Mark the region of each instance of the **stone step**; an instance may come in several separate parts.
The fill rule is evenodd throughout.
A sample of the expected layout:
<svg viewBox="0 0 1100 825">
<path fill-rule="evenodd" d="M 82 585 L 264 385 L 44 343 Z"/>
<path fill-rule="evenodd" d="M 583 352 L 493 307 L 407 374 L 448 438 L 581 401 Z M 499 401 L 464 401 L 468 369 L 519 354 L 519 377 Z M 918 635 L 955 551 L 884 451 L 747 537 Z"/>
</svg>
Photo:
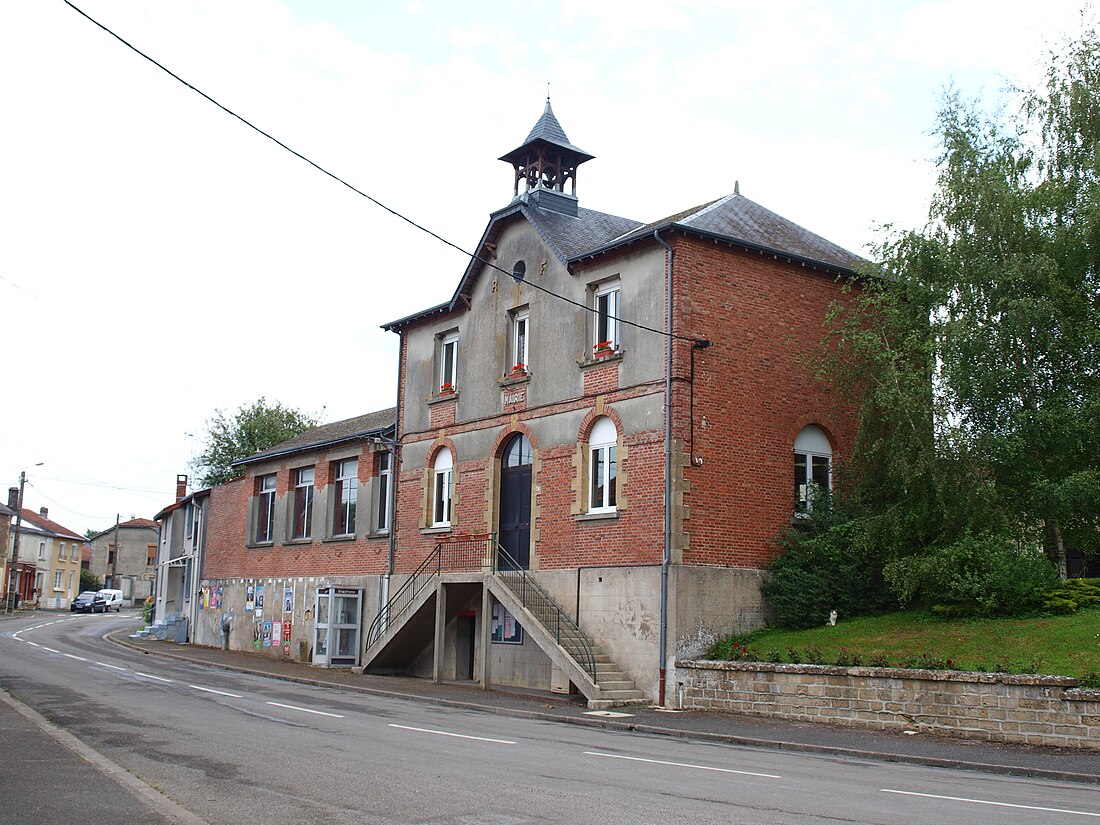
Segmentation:
<svg viewBox="0 0 1100 825">
<path fill-rule="evenodd" d="M 633 689 L 620 689 L 616 690 L 601 691 L 600 698 L 605 700 L 622 701 L 644 701 L 645 697 L 641 690 Z"/>
<path fill-rule="evenodd" d="M 630 679 L 622 679 L 620 680 L 598 680 L 597 685 L 603 693 L 626 691 L 636 691 L 634 684 Z"/>
</svg>

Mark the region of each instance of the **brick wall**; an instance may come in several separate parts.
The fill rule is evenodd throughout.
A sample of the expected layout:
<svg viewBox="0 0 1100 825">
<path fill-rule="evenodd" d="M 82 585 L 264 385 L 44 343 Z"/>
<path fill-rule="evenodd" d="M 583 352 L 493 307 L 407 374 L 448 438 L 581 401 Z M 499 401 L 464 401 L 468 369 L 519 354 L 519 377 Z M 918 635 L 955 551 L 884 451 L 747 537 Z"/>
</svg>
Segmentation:
<svg viewBox="0 0 1100 825">
<path fill-rule="evenodd" d="M 1076 680 L 1062 677 L 804 665 L 776 665 L 736 662 L 677 661 L 676 681 L 683 685 L 683 707 L 693 709 L 706 709 L 808 722 L 820 722 L 878 730 L 912 731 L 1000 742 L 1100 750 L 1100 691 L 1076 689 Z"/>
</svg>

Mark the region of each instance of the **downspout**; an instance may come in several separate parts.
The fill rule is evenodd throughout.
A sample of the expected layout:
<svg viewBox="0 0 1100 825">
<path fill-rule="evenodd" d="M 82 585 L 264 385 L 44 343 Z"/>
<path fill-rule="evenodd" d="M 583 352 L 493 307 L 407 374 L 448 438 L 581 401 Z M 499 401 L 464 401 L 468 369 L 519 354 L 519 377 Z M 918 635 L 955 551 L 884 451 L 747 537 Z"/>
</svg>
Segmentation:
<svg viewBox="0 0 1100 825">
<path fill-rule="evenodd" d="M 400 415 L 402 392 L 402 371 L 404 336 L 399 333 L 398 370 L 398 375 L 393 436 L 391 440 L 392 447 L 391 456 L 391 491 L 389 507 L 389 528 L 387 582 L 389 577 L 394 573 L 395 566 L 397 498 L 398 492 L 398 479 L 400 467 L 400 461 L 398 451 L 398 443 L 400 428 Z"/>
<path fill-rule="evenodd" d="M 666 306 L 668 330 L 666 337 L 665 415 L 664 547 L 661 567 L 659 637 L 659 689 L 658 706 L 663 707 L 665 703 L 665 688 L 667 641 L 667 627 L 668 575 L 671 553 L 672 465 L 672 369 L 673 347 L 672 327 L 673 323 L 673 284 L 672 280 L 673 250 L 660 236 L 659 229 L 653 232 L 654 239 L 666 250 L 666 283 L 667 291 Z"/>
</svg>

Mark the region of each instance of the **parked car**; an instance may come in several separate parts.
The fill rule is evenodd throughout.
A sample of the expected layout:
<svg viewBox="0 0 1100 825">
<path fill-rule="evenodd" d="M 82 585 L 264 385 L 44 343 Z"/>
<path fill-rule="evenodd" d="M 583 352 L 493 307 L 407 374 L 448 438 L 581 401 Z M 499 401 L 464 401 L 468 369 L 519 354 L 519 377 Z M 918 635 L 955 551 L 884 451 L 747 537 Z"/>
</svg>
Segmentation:
<svg viewBox="0 0 1100 825">
<path fill-rule="evenodd" d="M 103 597 L 105 601 L 105 609 L 108 611 L 113 608 L 119 613 L 124 601 L 123 591 L 116 589 L 101 589 L 98 594 Z"/>
<path fill-rule="evenodd" d="M 73 601 L 70 606 L 70 612 L 95 613 L 106 612 L 107 608 L 106 600 L 100 593 L 93 591 L 86 591 L 79 594 Z"/>
</svg>

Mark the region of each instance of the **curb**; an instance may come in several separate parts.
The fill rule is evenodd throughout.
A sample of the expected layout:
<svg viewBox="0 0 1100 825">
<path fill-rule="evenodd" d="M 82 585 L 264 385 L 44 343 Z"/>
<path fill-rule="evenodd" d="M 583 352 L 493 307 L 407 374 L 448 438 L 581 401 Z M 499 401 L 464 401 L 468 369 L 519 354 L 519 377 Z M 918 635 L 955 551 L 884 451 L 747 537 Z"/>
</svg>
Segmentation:
<svg viewBox="0 0 1100 825">
<path fill-rule="evenodd" d="M 235 672 L 322 687 L 436 705 L 530 719 L 675 738 L 816 755 L 971 771 L 993 774 L 1089 784 L 1100 784 L 1100 775 L 915 755 L 901 754 L 780 740 L 772 740 L 596 718 L 581 718 L 528 710 L 352 685 L 208 661 L 162 650 L 147 650 L 115 636 L 121 631 L 110 631 L 101 638 L 127 649 Z"/>
</svg>

